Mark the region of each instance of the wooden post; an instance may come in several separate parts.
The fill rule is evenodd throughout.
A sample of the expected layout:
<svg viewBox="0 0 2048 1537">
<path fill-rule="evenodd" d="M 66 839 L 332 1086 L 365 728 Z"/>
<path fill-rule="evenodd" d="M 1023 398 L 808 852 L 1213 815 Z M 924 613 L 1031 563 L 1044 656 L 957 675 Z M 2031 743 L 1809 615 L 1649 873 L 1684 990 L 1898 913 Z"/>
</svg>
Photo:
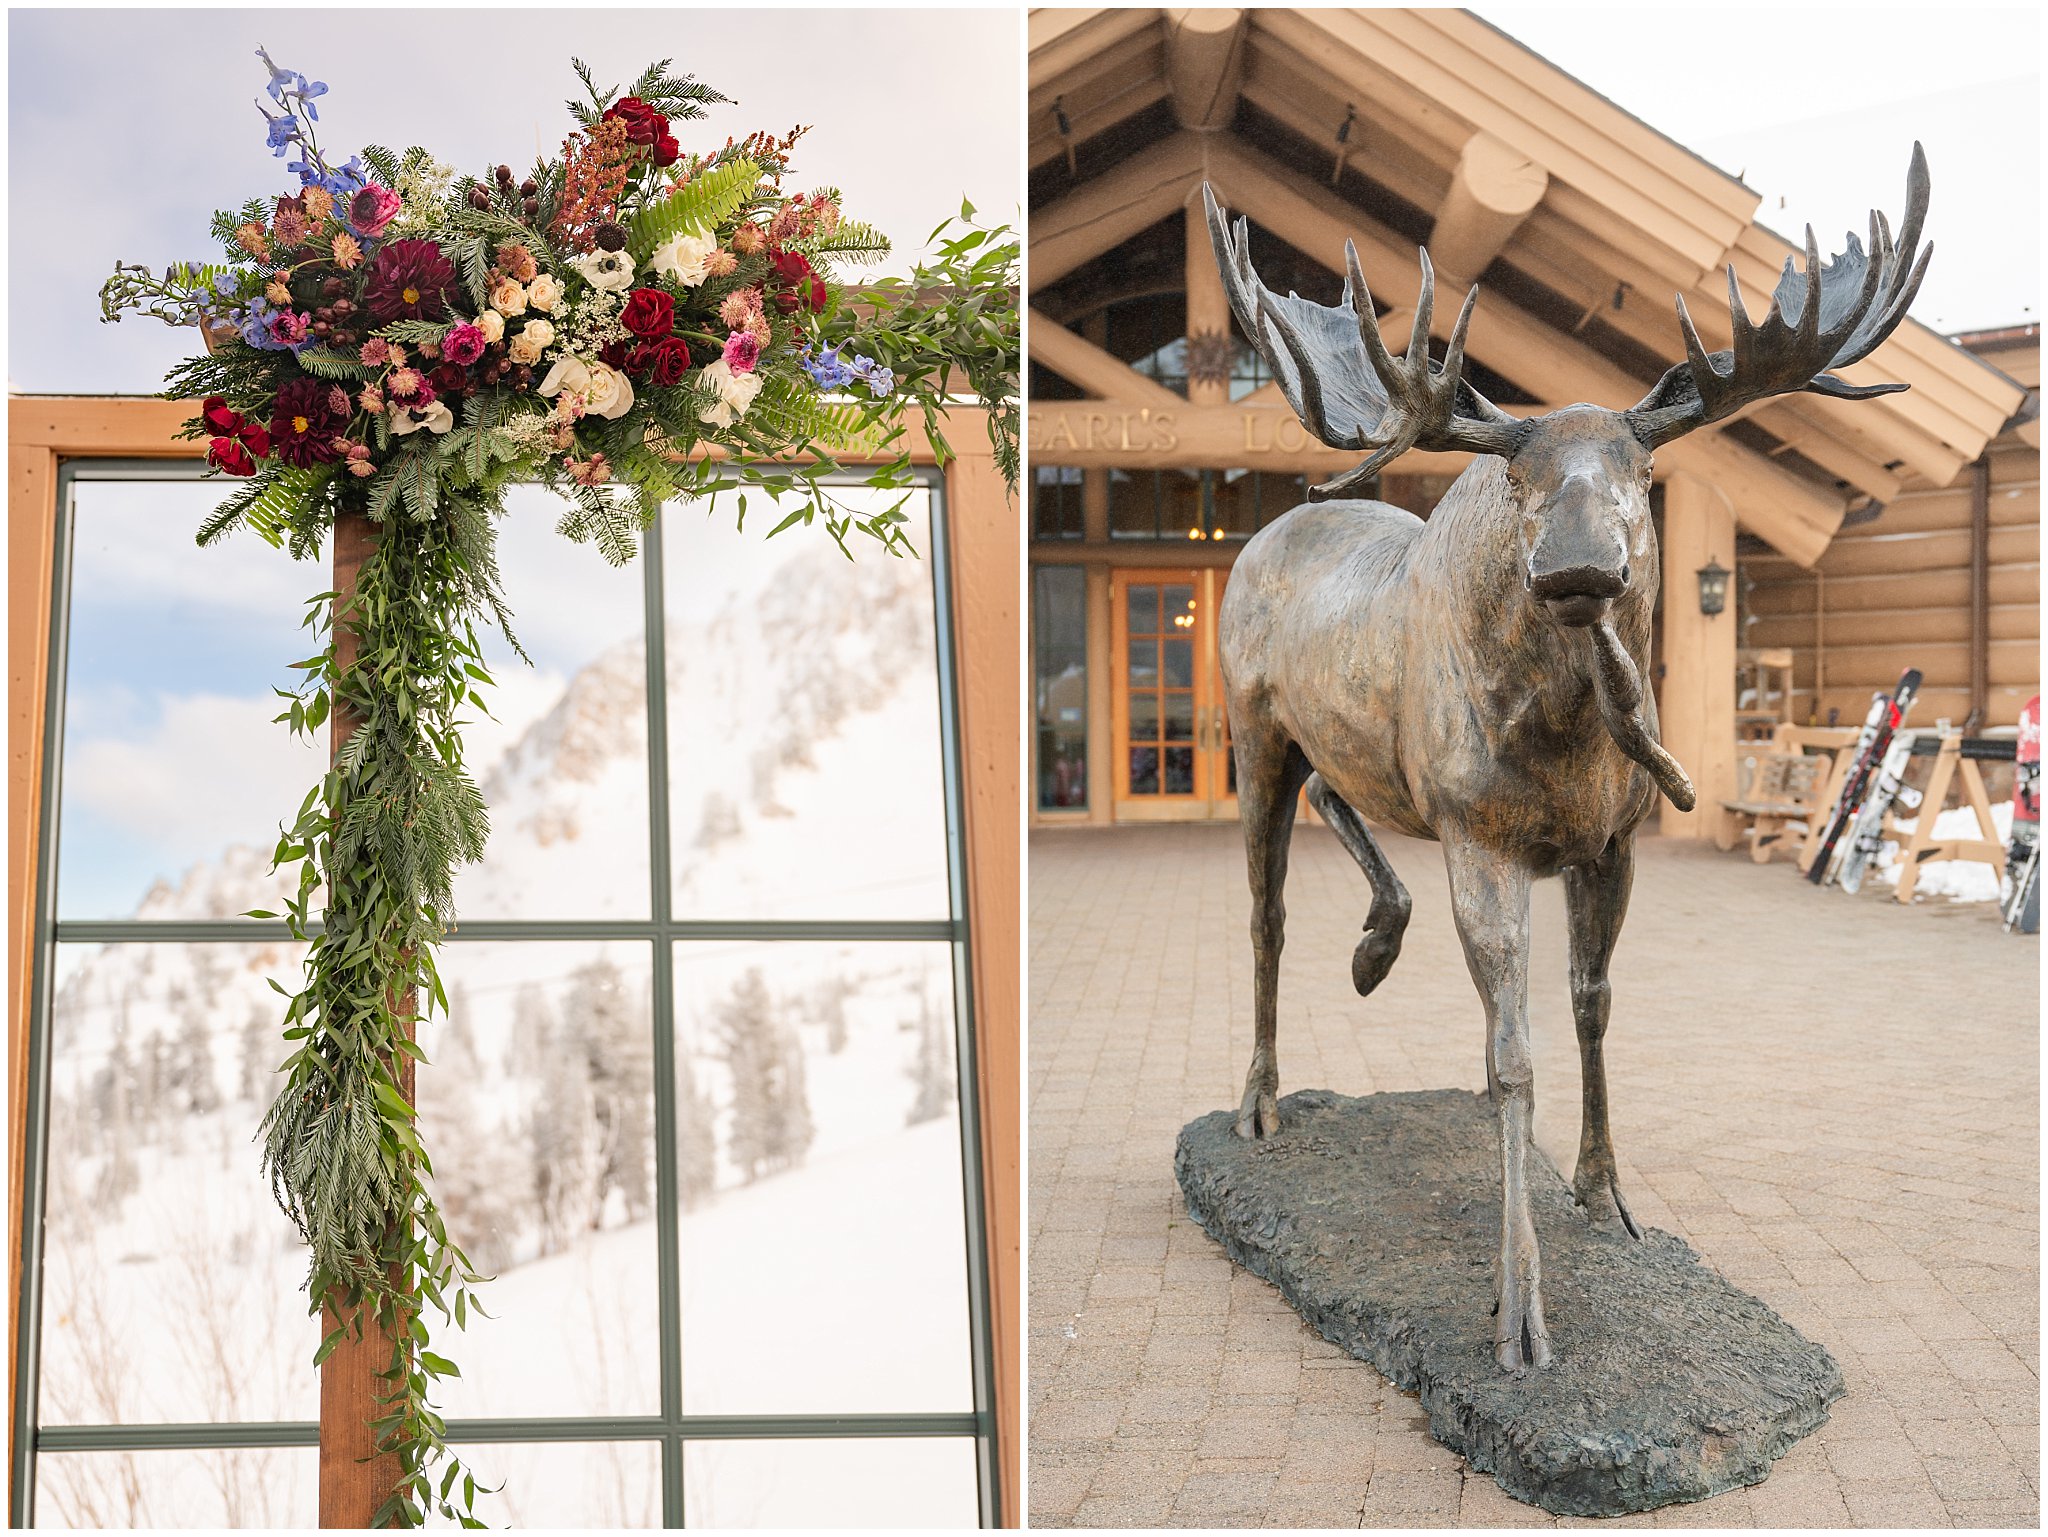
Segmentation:
<svg viewBox="0 0 2048 1537">
<path fill-rule="evenodd" d="M 389 1412 L 383 1402 L 391 1387 L 379 1374 L 389 1369 L 395 1344 L 393 1336 L 372 1317 L 364 1317 L 360 1339 L 344 1339 L 320 1366 L 319 1459 L 319 1523 L 323 1528 L 368 1529 L 401 1477 L 398 1457 L 374 1454 L 377 1435 L 369 1423 Z M 377 526 L 364 511 L 346 510 L 337 513 L 332 545 L 333 587 L 337 595 L 334 635 L 339 669 L 345 672 L 357 661 L 357 638 L 341 621 L 342 611 L 354 593 L 360 568 L 378 544 Z M 337 700 L 330 716 L 330 761 L 337 757 L 359 723 Z M 408 1055 L 400 1064 L 399 1085 L 408 1103 L 415 1102 L 414 1063 Z M 323 1336 L 342 1320 L 330 1306 L 322 1311 Z M 399 1014 L 410 1022 L 416 999 L 408 992 L 399 1003 Z"/>
<path fill-rule="evenodd" d="M 1990 522 L 1989 512 L 1990 458 L 1988 450 L 1971 465 L 1970 622 L 1970 707 L 1962 729 L 1966 732 L 1981 730 L 1986 723 L 1989 689 L 1989 629 L 1990 585 L 1989 562 Z"/>
<path fill-rule="evenodd" d="M 1688 814 L 1661 800 L 1660 830 L 1665 836 L 1710 837 L 1722 800 L 1734 796 L 1735 742 L 1734 676 L 1737 622 L 1732 602 L 1713 617 L 1701 614 L 1697 571 L 1713 559 L 1732 571 L 1735 566 L 1733 507 L 1715 485 L 1681 472 L 1666 481 L 1662 548 L 1664 681 L 1658 697 L 1661 737 L 1665 746 L 1688 772 L 1698 790 L 1698 809 Z"/>
<path fill-rule="evenodd" d="M 1088 821 L 1104 826 L 1112 823 L 1115 784 L 1112 669 L 1118 660 L 1111 655 L 1112 595 L 1109 566 L 1097 560 L 1085 566 L 1087 615 L 1086 628 L 1087 663 Z"/>
</svg>

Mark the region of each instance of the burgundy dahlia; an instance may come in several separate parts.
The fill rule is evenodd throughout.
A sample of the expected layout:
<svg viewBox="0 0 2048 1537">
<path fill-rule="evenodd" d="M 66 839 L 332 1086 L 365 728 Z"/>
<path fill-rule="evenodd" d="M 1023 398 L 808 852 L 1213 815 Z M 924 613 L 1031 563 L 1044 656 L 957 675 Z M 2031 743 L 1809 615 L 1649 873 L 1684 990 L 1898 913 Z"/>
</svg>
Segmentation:
<svg viewBox="0 0 2048 1537">
<path fill-rule="evenodd" d="M 276 394 L 269 434 L 275 455 L 285 463 L 302 468 L 335 461 L 340 455 L 333 442 L 344 434 L 349 418 L 333 409 L 331 385 L 314 378 L 299 378 L 282 385 Z"/>
<path fill-rule="evenodd" d="M 433 240 L 410 239 L 391 242 L 382 248 L 373 261 L 364 294 L 364 304 L 381 325 L 400 319 L 439 320 L 447 311 L 447 291 L 455 284 L 456 270 Z"/>
</svg>

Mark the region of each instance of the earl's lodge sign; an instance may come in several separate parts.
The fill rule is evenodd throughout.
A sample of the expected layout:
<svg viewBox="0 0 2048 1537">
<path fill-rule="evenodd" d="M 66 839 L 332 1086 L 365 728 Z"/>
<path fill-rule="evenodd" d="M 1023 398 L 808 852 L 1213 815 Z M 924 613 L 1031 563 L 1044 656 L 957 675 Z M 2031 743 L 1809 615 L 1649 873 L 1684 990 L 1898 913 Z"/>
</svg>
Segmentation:
<svg viewBox="0 0 2048 1537">
<path fill-rule="evenodd" d="M 1258 469 L 1314 474 L 1348 468 L 1358 455 L 1330 450 L 1310 436 L 1292 411 L 1283 404 L 1259 404 L 1150 406 L 1105 400 L 1035 402 L 1028 410 L 1028 445 L 1036 463 L 1089 468 L 1169 468 Z M 1470 455 L 1410 452 L 1400 462 L 1403 472 L 1438 472 L 1465 464 Z"/>
</svg>

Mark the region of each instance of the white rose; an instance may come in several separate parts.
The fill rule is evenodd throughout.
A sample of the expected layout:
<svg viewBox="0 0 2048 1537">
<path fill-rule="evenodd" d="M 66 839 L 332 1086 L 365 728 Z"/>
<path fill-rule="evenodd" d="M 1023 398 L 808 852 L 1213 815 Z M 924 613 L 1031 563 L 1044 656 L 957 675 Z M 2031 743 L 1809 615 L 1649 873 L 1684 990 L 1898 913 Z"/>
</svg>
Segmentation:
<svg viewBox="0 0 2048 1537">
<path fill-rule="evenodd" d="M 541 359 L 546 344 L 535 337 L 530 326 L 511 341 L 508 350 L 508 356 L 513 363 L 528 365 L 535 364 Z"/>
<path fill-rule="evenodd" d="M 605 291 L 620 291 L 631 285 L 635 274 L 634 262 L 626 250 L 612 251 L 597 249 L 573 260 L 571 264 L 592 287 Z"/>
<path fill-rule="evenodd" d="M 392 415 L 390 430 L 393 436 L 409 435 L 423 427 L 434 434 L 446 434 L 454 424 L 454 418 L 449 406 L 437 399 L 422 412 L 402 407 Z"/>
<path fill-rule="evenodd" d="M 601 363 L 588 366 L 589 384 L 585 393 L 588 413 L 615 420 L 626 414 L 634 404 L 634 392 L 630 381 L 625 374 Z"/>
<path fill-rule="evenodd" d="M 528 300 L 527 290 L 515 281 L 508 278 L 497 284 L 490 294 L 491 307 L 506 318 L 524 313 Z"/>
<path fill-rule="evenodd" d="M 528 303 L 534 310 L 552 313 L 562 299 L 562 288 L 558 281 L 549 274 L 543 273 L 536 276 L 526 287 Z"/>
<path fill-rule="evenodd" d="M 551 322 L 545 319 L 530 319 L 525 324 L 521 333 L 521 339 L 531 341 L 537 348 L 544 349 L 554 344 L 556 340 L 556 332 Z"/>
<path fill-rule="evenodd" d="M 721 358 L 701 370 L 700 383 L 712 391 L 715 398 L 712 404 L 700 408 L 699 419 L 714 426 L 725 427 L 746 414 L 763 384 L 758 374 L 734 374 L 729 365 Z"/>
<path fill-rule="evenodd" d="M 655 250 L 650 257 L 650 268 L 682 285 L 692 287 L 701 284 L 707 275 L 707 261 L 718 248 L 715 240 L 701 234 L 685 231 Z"/>
<path fill-rule="evenodd" d="M 473 322 L 482 332 L 487 344 L 495 343 L 503 338 L 504 331 L 504 318 L 494 309 L 487 309 Z"/>
<path fill-rule="evenodd" d="M 564 356 L 555 363 L 538 387 L 538 393 L 546 397 L 553 397 L 565 391 L 587 396 L 591 386 L 591 371 L 579 360 L 572 356 Z"/>
</svg>

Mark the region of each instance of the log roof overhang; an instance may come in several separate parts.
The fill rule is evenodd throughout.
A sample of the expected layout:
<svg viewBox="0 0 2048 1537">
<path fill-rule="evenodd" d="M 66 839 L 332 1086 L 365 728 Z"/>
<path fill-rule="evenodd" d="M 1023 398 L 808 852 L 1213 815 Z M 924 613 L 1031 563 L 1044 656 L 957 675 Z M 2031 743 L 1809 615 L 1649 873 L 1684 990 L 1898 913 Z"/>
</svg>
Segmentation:
<svg viewBox="0 0 2048 1537">
<path fill-rule="evenodd" d="M 1556 404 L 1579 398 L 1618 409 L 1638 399 L 1682 350 L 1672 296 L 1683 295 L 1709 349 L 1729 345 L 1725 269 L 1731 264 L 1751 314 L 1761 314 L 1793 244 L 1755 221 L 1758 194 L 1469 13 L 1455 9 L 1038 9 L 1029 16 L 1030 283 L 1034 296 L 1197 198 L 1203 178 L 1216 183 L 1228 204 L 1320 261 L 1337 263 L 1345 236 L 1357 238 L 1368 281 L 1381 302 L 1412 303 L 1418 236 L 1479 262 L 1483 294 L 1472 324 L 1469 354 Z M 1660 452 L 1712 477 L 1730 496 L 1744 525 L 1802 564 L 1818 559 L 1852 501 L 1890 499 L 1906 484 L 1949 485 L 2021 406 L 2025 388 L 1921 323 L 1909 319 L 1873 357 L 1842 372 L 1852 384 L 1902 380 L 1909 391 L 1858 403 L 1805 394 L 1776 398 Z M 1929 233 L 1939 235 L 1939 167 Z M 1870 190 L 1892 212 L 1897 187 Z M 1439 304 L 1439 329 L 1456 312 Z"/>
</svg>

